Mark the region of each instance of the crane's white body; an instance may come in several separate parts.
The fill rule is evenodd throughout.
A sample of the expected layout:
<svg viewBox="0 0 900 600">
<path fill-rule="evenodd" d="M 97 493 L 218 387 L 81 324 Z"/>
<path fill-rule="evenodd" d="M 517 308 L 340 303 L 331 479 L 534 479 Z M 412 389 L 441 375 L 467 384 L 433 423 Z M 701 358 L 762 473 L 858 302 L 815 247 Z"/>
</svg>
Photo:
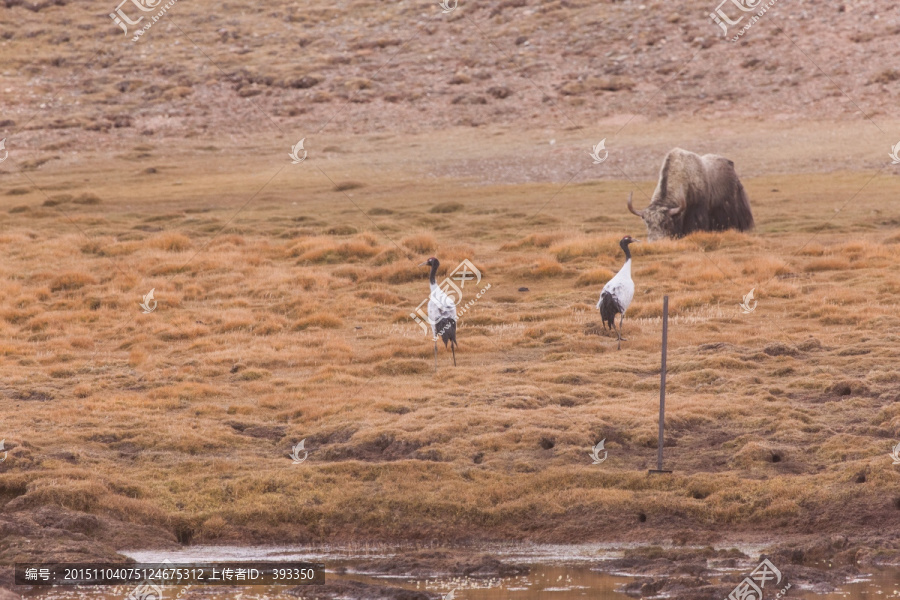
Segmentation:
<svg viewBox="0 0 900 600">
<path fill-rule="evenodd" d="M 437 331 L 437 324 L 447 318 L 457 321 L 457 317 L 456 306 L 454 302 L 435 282 L 430 284 L 431 291 L 429 297 L 428 314 L 435 337 L 441 333 Z"/>
<path fill-rule="evenodd" d="M 457 345 L 456 338 L 457 315 L 455 301 L 436 283 L 436 274 L 440 264 L 436 257 L 432 257 L 419 266 L 431 266 L 430 276 L 429 274 L 430 292 L 428 302 L 428 318 L 431 324 L 433 333 L 435 365 L 435 372 L 437 368 L 437 342 L 439 337 L 447 348 L 448 342 L 453 358 L 454 367 L 456 366 L 455 349 Z"/>
<path fill-rule="evenodd" d="M 629 257 L 623 266 L 617 274 L 604 286 L 597 304 L 599 310 L 604 295 L 608 294 L 612 296 L 619 309 L 619 311 L 623 316 L 633 300 L 635 287 L 631 275 L 631 260 Z"/>
</svg>

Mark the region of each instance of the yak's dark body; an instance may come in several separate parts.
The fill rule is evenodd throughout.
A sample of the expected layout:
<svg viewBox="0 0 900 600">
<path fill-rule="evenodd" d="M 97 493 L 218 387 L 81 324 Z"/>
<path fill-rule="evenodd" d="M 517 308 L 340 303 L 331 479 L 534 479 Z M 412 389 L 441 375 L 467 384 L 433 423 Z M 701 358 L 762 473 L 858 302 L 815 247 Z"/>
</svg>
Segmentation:
<svg viewBox="0 0 900 600">
<path fill-rule="evenodd" d="M 733 162 L 723 157 L 709 154 L 702 156 L 677 148 L 669 152 L 663 163 L 658 184 L 648 207 L 640 212 L 634 210 L 629 199 L 629 209 L 644 220 L 648 230 L 648 239 L 652 241 L 665 237 L 681 237 L 696 231 L 718 231 L 730 229 L 745 231 L 753 228 L 754 222 L 747 195 L 735 171 Z"/>
</svg>

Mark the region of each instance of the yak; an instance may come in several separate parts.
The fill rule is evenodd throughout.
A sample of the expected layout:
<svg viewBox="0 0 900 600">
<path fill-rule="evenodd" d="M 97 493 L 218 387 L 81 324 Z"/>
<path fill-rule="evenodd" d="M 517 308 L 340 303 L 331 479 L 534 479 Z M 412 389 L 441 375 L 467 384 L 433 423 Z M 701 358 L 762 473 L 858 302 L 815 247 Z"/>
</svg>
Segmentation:
<svg viewBox="0 0 900 600">
<path fill-rule="evenodd" d="M 628 209 L 644 220 L 648 230 L 648 240 L 652 241 L 667 237 L 681 237 L 696 231 L 718 231 L 730 229 L 745 231 L 753 228 L 754 222 L 747 195 L 735 171 L 733 161 L 720 156 L 708 154 L 702 156 L 676 147 L 668 153 L 661 168 L 659 180 L 649 206 L 640 212 L 634 209 L 631 195 L 627 202 Z"/>
</svg>

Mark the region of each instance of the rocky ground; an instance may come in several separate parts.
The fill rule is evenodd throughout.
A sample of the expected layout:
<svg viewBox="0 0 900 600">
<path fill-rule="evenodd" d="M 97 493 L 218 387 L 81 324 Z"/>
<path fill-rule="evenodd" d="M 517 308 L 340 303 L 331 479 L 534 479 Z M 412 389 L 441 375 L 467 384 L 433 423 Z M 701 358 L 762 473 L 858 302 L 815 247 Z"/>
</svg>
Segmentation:
<svg viewBox="0 0 900 600">
<path fill-rule="evenodd" d="M 424 133 L 455 128 L 506 127 L 549 132 L 545 144 L 582 129 L 611 148 L 637 143 L 628 125 L 667 120 L 705 119 L 715 126 L 708 145 L 720 151 L 736 127 L 753 122 L 789 124 L 796 119 L 856 122 L 858 135 L 875 146 L 893 145 L 894 98 L 900 90 L 900 73 L 890 61 L 900 33 L 900 18 L 887 0 L 859 0 L 824 4 L 810 0 L 779 1 L 738 43 L 729 43 L 708 15 L 714 7 L 684 1 L 495 0 L 488 2 L 460 2 L 454 11 L 444 15 L 437 2 L 405 1 L 385 4 L 356 1 L 341 4 L 273 2 L 263 6 L 230 1 L 226 8 L 204 0 L 175 6 L 136 43 L 110 20 L 107 2 L 6 2 L 8 17 L 0 26 L 0 130 L 23 171 L 43 169 L 95 148 L 130 148 L 138 143 L 180 145 L 215 135 L 230 136 L 233 152 L 245 153 L 262 140 L 287 134 L 291 145 L 303 136 L 317 153 L 327 151 L 335 134 Z M 823 152 L 817 168 L 860 166 L 844 140 Z M 635 170 L 638 157 L 620 158 L 617 166 Z M 645 160 L 655 169 L 666 142 Z M 545 179 L 549 173 L 537 167 L 528 180 Z"/>
</svg>

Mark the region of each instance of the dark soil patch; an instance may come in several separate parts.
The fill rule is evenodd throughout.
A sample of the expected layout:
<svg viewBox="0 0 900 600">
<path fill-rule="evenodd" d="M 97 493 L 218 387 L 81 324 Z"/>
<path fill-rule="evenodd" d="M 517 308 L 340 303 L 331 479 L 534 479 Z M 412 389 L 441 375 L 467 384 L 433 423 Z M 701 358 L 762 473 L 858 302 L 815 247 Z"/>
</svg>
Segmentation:
<svg viewBox="0 0 900 600">
<path fill-rule="evenodd" d="M 381 434 L 373 440 L 357 443 L 327 448 L 319 455 L 322 460 L 330 461 L 351 460 L 358 460 L 371 462 L 390 461 L 409 459 L 414 459 L 434 461 L 440 461 L 444 459 L 437 449 L 420 450 L 428 443 L 416 440 L 405 440 L 397 439 L 391 434 Z"/>
<path fill-rule="evenodd" d="M 272 426 L 253 424 L 249 424 L 237 422 L 226 423 L 240 434 L 260 439 L 266 439 L 274 441 L 282 439 L 286 432 L 286 427 L 282 426 Z"/>
<path fill-rule="evenodd" d="M 28 401 L 48 401 L 53 399 L 53 395 L 51 392 L 44 390 L 18 390 L 10 393 L 10 397 L 15 400 Z"/>
</svg>

